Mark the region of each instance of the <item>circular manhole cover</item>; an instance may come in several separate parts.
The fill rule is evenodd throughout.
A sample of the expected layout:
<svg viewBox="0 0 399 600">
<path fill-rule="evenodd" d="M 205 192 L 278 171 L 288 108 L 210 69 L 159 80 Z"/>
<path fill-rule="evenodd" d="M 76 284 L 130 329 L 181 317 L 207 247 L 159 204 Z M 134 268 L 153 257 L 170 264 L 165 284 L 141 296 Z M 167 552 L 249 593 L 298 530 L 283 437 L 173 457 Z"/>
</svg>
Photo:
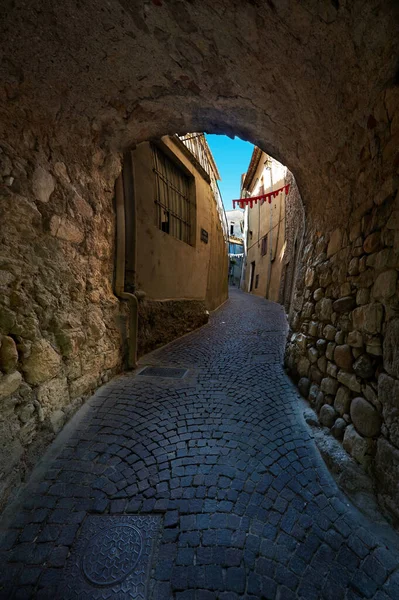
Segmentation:
<svg viewBox="0 0 399 600">
<path fill-rule="evenodd" d="M 90 582 L 98 586 L 103 586 L 112 585 L 121 582 L 132 572 L 140 558 L 143 544 L 142 537 L 138 529 L 131 525 L 116 525 L 102 530 L 89 541 L 84 551 L 82 559 L 82 569 L 85 576 Z"/>
</svg>

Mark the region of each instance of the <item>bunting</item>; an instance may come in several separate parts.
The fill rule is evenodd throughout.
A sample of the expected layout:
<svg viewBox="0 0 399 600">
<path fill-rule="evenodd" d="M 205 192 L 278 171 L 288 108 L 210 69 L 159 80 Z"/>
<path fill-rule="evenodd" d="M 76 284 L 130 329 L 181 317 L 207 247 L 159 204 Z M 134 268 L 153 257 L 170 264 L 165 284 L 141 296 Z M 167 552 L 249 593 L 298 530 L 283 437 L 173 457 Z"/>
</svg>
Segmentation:
<svg viewBox="0 0 399 600">
<path fill-rule="evenodd" d="M 255 203 L 256 205 L 259 200 L 261 205 L 266 201 L 268 201 L 270 205 L 272 198 L 276 198 L 280 193 L 284 191 L 287 196 L 290 187 L 290 183 L 284 186 L 283 187 L 263 195 L 250 197 L 248 198 L 244 198 L 233 200 L 233 210 L 236 206 L 236 204 L 242 209 L 248 205 L 252 208 Z"/>
</svg>

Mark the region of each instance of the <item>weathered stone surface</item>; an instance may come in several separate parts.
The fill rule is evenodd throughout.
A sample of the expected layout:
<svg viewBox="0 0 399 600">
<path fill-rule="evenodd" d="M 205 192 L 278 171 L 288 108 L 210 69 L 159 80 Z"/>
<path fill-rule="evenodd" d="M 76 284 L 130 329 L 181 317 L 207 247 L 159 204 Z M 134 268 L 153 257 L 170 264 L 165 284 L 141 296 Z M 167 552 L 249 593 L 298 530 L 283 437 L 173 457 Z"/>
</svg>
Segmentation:
<svg viewBox="0 0 399 600">
<path fill-rule="evenodd" d="M 321 321 L 329 321 L 331 320 L 332 310 L 332 300 L 328 298 L 323 298 L 318 302 L 316 303 L 315 310 L 316 314 Z"/>
<path fill-rule="evenodd" d="M 326 371 L 328 375 L 334 378 L 336 378 L 337 374 L 337 367 L 333 362 L 329 361 L 327 365 L 327 367 Z"/>
<path fill-rule="evenodd" d="M 319 370 L 323 373 L 326 373 L 327 365 L 327 360 L 325 356 L 321 356 L 317 361 L 317 366 Z"/>
<path fill-rule="evenodd" d="M 319 339 L 316 343 L 316 344 L 317 349 L 320 355 L 325 354 L 327 346 L 327 341 L 323 339 Z"/>
<path fill-rule="evenodd" d="M 363 437 L 358 433 L 353 425 L 348 425 L 345 430 L 343 442 L 343 446 L 345 449 L 357 462 L 366 467 L 370 464 L 373 455 L 374 447 L 373 439 Z"/>
<path fill-rule="evenodd" d="M 49 200 L 55 188 L 54 179 L 51 174 L 39 165 L 36 168 L 33 174 L 32 182 L 32 186 L 33 192 L 35 196 L 40 202 L 47 203 Z"/>
<path fill-rule="evenodd" d="M 349 264 L 348 271 L 349 275 L 358 275 L 359 271 L 359 258 L 357 257 L 353 257 Z"/>
<path fill-rule="evenodd" d="M 383 346 L 383 357 L 385 370 L 391 375 L 399 379 L 399 318 L 390 320 L 387 326 Z"/>
<path fill-rule="evenodd" d="M 26 380 L 31 384 L 38 384 L 55 377 L 59 373 L 61 362 L 61 358 L 51 345 L 47 340 L 42 339 L 32 345 L 31 352 L 28 358 L 23 362 L 22 369 L 24 371 Z"/>
<path fill-rule="evenodd" d="M 315 384 L 317 383 L 312 383 L 309 390 L 308 399 L 311 404 L 314 404 L 316 401 L 317 397 L 319 393 L 319 385 Z"/>
<path fill-rule="evenodd" d="M 374 374 L 375 368 L 374 370 L 373 362 L 367 354 L 361 354 L 353 364 L 353 370 L 357 376 L 366 379 L 371 378 Z"/>
<path fill-rule="evenodd" d="M 352 400 L 350 407 L 350 415 L 357 432 L 366 437 L 374 437 L 380 432 L 381 426 L 381 418 L 375 407 L 362 397 L 357 397 Z"/>
<path fill-rule="evenodd" d="M 333 360 L 334 358 L 334 354 L 336 346 L 335 342 L 330 342 L 327 344 L 326 353 L 326 358 L 330 360 Z"/>
<path fill-rule="evenodd" d="M 337 381 L 337 380 L 331 377 L 327 377 L 322 380 L 320 388 L 325 394 L 328 394 L 334 396 L 336 393 L 339 385 Z"/>
<path fill-rule="evenodd" d="M 42 407 L 44 415 L 46 416 L 56 409 L 63 407 L 68 403 L 69 396 L 67 380 L 64 376 L 60 378 L 56 378 L 46 382 L 39 386 L 37 394 L 37 398 Z"/>
<path fill-rule="evenodd" d="M 334 354 L 334 360 L 337 366 L 347 371 L 351 370 L 353 362 L 353 357 L 351 349 L 347 343 L 343 345 L 339 345 L 335 347 Z"/>
<path fill-rule="evenodd" d="M 381 237 L 381 233 L 378 231 L 372 233 L 368 235 L 364 242 L 363 247 L 364 252 L 368 253 L 369 254 L 375 252 L 380 249 Z"/>
<path fill-rule="evenodd" d="M 365 398 L 372 404 L 381 412 L 382 408 L 381 402 L 378 399 L 377 394 L 373 387 L 369 384 L 365 384 L 367 385 L 362 386 L 362 392 Z"/>
<path fill-rule="evenodd" d="M 328 404 L 324 404 L 321 408 L 319 417 L 321 424 L 327 427 L 331 428 L 334 423 L 336 418 L 336 414 L 334 408 Z"/>
<path fill-rule="evenodd" d="M 328 258 L 332 256 L 338 252 L 341 249 L 342 245 L 342 231 L 341 229 L 337 229 L 335 230 L 334 230 L 330 237 L 330 240 L 327 249 L 327 256 Z"/>
<path fill-rule="evenodd" d="M 370 296 L 370 292 L 368 288 L 362 288 L 360 289 L 359 289 L 356 295 L 356 303 L 358 306 L 362 306 L 368 304 L 369 302 Z"/>
<path fill-rule="evenodd" d="M 363 338 L 362 334 L 358 331 L 354 330 L 356 331 L 349 332 L 348 337 L 348 345 L 349 345 L 355 348 L 360 348 L 364 345 L 363 342 Z"/>
<path fill-rule="evenodd" d="M 308 331 L 309 335 L 313 336 L 311 337 L 316 337 L 318 332 L 318 323 L 314 321 L 311 321 L 309 324 Z"/>
<path fill-rule="evenodd" d="M 361 385 L 358 379 L 355 374 L 349 373 L 343 370 L 340 370 L 337 375 L 338 381 L 347 387 L 351 390 L 355 392 L 361 392 Z"/>
<path fill-rule="evenodd" d="M 347 426 L 347 424 L 345 420 L 341 418 L 337 418 L 335 422 L 331 429 L 331 432 L 333 436 L 337 439 L 341 441 L 343 439 L 345 430 Z"/>
<path fill-rule="evenodd" d="M 316 302 L 320 301 L 324 296 L 324 292 L 323 288 L 319 288 L 314 291 L 313 297 Z"/>
<path fill-rule="evenodd" d="M 312 268 L 308 268 L 305 275 L 305 283 L 306 287 L 312 287 L 314 282 L 315 276 L 315 270 Z"/>
<path fill-rule="evenodd" d="M 80 227 L 75 223 L 69 219 L 55 215 L 51 218 L 50 225 L 50 231 L 52 235 L 61 239 L 65 240 L 69 242 L 80 244 L 84 238 L 84 233 Z"/>
<path fill-rule="evenodd" d="M 3 372 L 8 373 L 13 371 L 16 369 L 18 362 L 18 353 L 17 348 L 15 342 L 12 338 L 8 336 L 4 336 L 0 342 L 0 368 Z"/>
<path fill-rule="evenodd" d="M 347 413 L 349 413 L 350 402 L 351 396 L 350 391 L 345 386 L 340 386 L 337 391 L 334 402 L 334 407 L 337 412 L 342 416 Z"/>
<path fill-rule="evenodd" d="M 315 347 L 312 347 L 308 349 L 308 357 L 311 364 L 313 364 L 317 362 L 319 355 Z"/>
<path fill-rule="evenodd" d="M 374 303 L 359 307 L 354 310 L 352 314 L 354 328 L 372 334 L 379 333 L 381 330 L 382 321 L 384 313 L 384 310 L 382 305 L 378 303 Z"/>
<path fill-rule="evenodd" d="M 374 468 L 376 473 L 378 498 L 382 505 L 389 511 L 399 520 L 399 491 L 398 487 L 399 475 L 399 450 L 382 437 L 379 437 L 377 444 L 377 449 L 374 464 Z"/>
<path fill-rule="evenodd" d="M 61 430 L 65 422 L 66 418 L 66 416 L 63 411 L 59 410 L 56 410 L 50 414 L 49 419 L 52 431 L 56 434 L 57 433 Z"/>
<path fill-rule="evenodd" d="M 314 365 L 311 365 L 309 372 L 309 376 L 312 381 L 319 385 L 320 385 L 323 378 L 323 375 L 319 368 Z"/>
<path fill-rule="evenodd" d="M 310 387 L 310 380 L 307 378 L 303 377 L 299 380 L 298 384 L 298 388 L 301 394 L 304 398 L 308 398 Z"/>
<path fill-rule="evenodd" d="M 384 422 L 388 430 L 389 438 L 390 442 L 399 448 L 399 381 L 385 374 L 381 374 L 378 379 L 378 399 L 382 406 Z"/>
<path fill-rule="evenodd" d="M 18 388 L 22 381 L 22 375 L 17 371 L 6 375 L 0 379 L 0 400 L 4 399 L 14 393 Z"/>
<path fill-rule="evenodd" d="M 355 300 L 353 296 L 347 296 L 336 300 L 333 304 L 333 309 L 335 312 L 342 313 L 348 312 L 352 310 L 355 306 L 356 304 Z"/>
<path fill-rule="evenodd" d="M 372 355 L 375 356 L 382 356 L 383 352 L 382 347 L 382 341 L 380 337 L 376 336 L 367 336 L 366 339 L 366 349 L 367 353 Z"/>
<path fill-rule="evenodd" d="M 324 329 L 323 330 L 323 334 L 326 340 L 334 340 L 337 330 L 334 326 L 330 325 L 326 325 Z"/>
<path fill-rule="evenodd" d="M 396 270 L 392 269 L 379 274 L 372 289 L 372 294 L 375 299 L 387 299 L 393 296 L 396 292 L 396 288 L 398 276 Z"/>
</svg>

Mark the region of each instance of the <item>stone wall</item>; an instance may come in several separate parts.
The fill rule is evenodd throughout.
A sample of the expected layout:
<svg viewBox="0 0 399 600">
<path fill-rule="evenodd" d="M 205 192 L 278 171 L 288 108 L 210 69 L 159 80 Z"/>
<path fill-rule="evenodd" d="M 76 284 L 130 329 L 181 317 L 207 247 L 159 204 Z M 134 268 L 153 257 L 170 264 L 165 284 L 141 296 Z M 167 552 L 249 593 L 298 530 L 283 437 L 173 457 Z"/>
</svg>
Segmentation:
<svg viewBox="0 0 399 600">
<path fill-rule="evenodd" d="M 399 199 L 396 190 L 364 210 L 364 215 L 353 213 L 348 226 L 335 229 L 329 236 L 308 229 L 291 323 L 294 332 L 290 337 L 286 354 L 287 367 L 297 380 L 300 391 L 317 411 L 321 424 L 331 429 L 331 433 L 342 442 L 345 449 L 375 477 L 381 503 L 399 519 L 399 399 L 399 293 L 398 280 L 399 258 Z"/>
<path fill-rule="evenodd" d="M 161 346 L 170 342 L 174 339 L 190 332 L 208 322 L 209 314 L 203 301 L 191 300 L 169 300 L 161 301 L 149 300 L 145 298 L 139 298 L 138 356 L 141 356 Z"/>
<path fill-rule="evenodd" d="M 8 137 L 14 144 L 0 143 L 0 214 L 1 232 L 0 279 L 0 507 L 4 504 L 10 489 L 20 482 L 35 456 L 41 454 L 45 446 L 92 391 L 122 368 L 122 354 L 126 329 L 123 316 L 126 310 L 113 295 L 114 234 L 113 183 L 119 168 L 119 160 L 99 150 L 91 155 L 64 163 L 56 145 L 38 148 L 38 140 L 26 130 L 19 140 L 15 132 Z"/>
</svg>

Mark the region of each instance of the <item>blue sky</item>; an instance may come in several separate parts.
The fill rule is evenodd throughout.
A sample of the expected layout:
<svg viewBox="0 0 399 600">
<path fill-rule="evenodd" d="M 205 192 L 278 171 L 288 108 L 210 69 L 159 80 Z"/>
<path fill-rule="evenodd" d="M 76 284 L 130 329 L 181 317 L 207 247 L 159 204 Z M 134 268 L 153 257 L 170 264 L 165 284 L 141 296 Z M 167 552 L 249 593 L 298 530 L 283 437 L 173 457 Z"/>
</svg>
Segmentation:
<svg viewBox="0 0 399 600">
<path fill-rule="evenodd" d="M 253 145 L 238 138 L 232 139 L 223 135 L 205 134 L 219 170 L 222 180 L 219 184 L 219 186 L 226 211 L 232 209 L 232 200 L 239 198 L 240 190 L 241 175 L 247 170 L 253 150 Z"/>
</svg>

